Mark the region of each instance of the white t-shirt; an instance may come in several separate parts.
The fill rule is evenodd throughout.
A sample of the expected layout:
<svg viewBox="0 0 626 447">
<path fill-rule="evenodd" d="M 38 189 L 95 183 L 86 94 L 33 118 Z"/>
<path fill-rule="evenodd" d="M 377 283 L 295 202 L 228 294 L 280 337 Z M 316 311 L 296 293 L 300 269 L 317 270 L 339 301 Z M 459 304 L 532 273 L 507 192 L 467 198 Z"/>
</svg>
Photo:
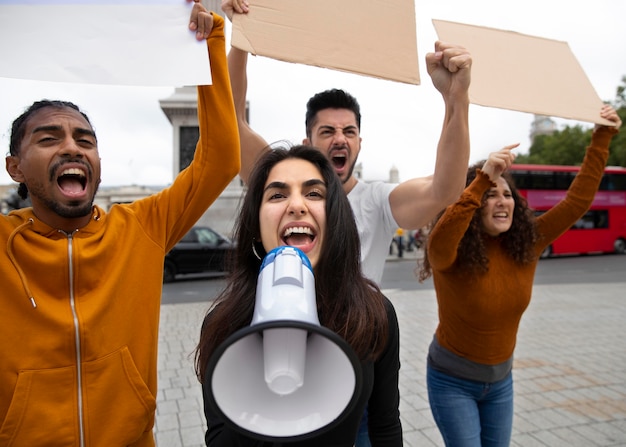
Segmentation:
<svg viewBox="0 0 626 447">
<path fill-rule="evenodd" d="M 380 285 L 386 259 L 389 252 L 389 247 L 398 225 L 393 217 L 389 201 L 390 192 L 398 185 L 390 183 L 378 182 L 366 183 L 359 180 L 349 194 L 348 198 L 354 214 L 360 238 L 362 270 L 365 276 Z"/>
</svg>

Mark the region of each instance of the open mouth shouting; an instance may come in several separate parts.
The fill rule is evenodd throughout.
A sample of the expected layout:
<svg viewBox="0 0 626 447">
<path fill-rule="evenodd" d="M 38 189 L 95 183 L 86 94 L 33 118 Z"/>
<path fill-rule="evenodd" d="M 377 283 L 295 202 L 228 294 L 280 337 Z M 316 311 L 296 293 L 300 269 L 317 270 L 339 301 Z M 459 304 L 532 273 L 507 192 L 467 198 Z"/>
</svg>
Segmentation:
<svg viewBox="0 0 626 447">
<path fill-rule="evenodd" d="M 306 253 L 311 250 L 314 244 L 317 234 L 311 227 L 305 226 L 292 226 L 284 229 L 282 236 L 282 240 L 284 244 L 296 247 Z"/>
<path fill-rule="evenodd" d="M 64 167 L 58 174 L 56 178 L 57 183 L 62 193 L 69 198 L 79 198 L 85 194 L 86 190 L 88 173 L 87 168 L 81 164 L 81 165 L 69 167 Z"/>
<path fill-rule="evenodd" d="M 335 149 L 331 150 L 330 155 L 330 160 L 334 168 L 336 173 L 340 176 L 346 172 L 348 164 L 348 151 L 344 148 Z"/>
</svg>

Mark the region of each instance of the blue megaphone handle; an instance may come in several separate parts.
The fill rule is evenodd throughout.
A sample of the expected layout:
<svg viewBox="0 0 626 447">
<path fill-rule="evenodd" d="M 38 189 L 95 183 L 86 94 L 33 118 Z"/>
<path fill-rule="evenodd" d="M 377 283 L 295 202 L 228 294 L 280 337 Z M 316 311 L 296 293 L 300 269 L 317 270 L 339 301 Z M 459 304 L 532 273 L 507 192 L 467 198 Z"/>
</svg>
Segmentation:
<svg viewBox="0 0 626 447">
<path fill-rule="evenodd" d="M 266 266 L 274 261 L 276 256 L 285 250 L 289 250 L 294 252 L 301 258 L 302 262 L 308 269 L 312 271 L 312 267 L 310 261 L 304 252 L 296 247 L 292 246 L 280 246 L 270 251 L 264 258 L 261 265 L 260 270 L 263 270 Z"/>
</svg>

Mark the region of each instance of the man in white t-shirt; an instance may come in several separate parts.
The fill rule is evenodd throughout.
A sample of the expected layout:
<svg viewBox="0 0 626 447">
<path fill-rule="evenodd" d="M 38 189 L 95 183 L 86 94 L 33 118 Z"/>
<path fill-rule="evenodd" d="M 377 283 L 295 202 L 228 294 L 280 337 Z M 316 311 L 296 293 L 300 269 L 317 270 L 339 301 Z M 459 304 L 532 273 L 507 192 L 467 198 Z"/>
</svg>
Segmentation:
<svg viewBox="0 0 626 447">
<path fill-rule="evenodd" d="M 397 228 L 412 230 L 424 227 L 444 208 L 455 201 L 463 191 L 470 152 L 469 129 L 469 88 L 472 57 L 464 47 L 436 41 L 435 52 L 426 54 L 426 67 L 434 85 L 444 98 L 445 112 L 433 175 L 409 180 L 398 184 L 379 183 L 363 183 L 352 174 L 361 148 L 361 112 L 357 100 L 346 91 L 334 89 L 319 93 L 307 102 L 305 144 L 313 146 L 326 154 L 333 164 L 353 208 L 361 239 L 361 254 L 363 273 L 379 285 L 393 235 Z M 258 156 L 270 148 L 267 142 L 251 128 L 246 120 L 247 73 L 248 53 L 232 47 L 228 55 L 228 65 L 238 120 L 241 145 L 241 179 L 246 183 Z M 222 10 L 231 20 L 233 13 L 248 13 L 248 3 L 244 0 L 222 1 Z M 202 17 L 199 17 L 197 27 L 198 37 L 203 38 Z"/>
<path fill-rule="evenodd" d="M 353 207 L 361 239 L 362 268 L 366 276 L 380 284 L 390 243 L 397 228 L 412 230 L 424 227 L 444 208 L 456 200 L 464 188 L 470 150 L 468 115 L 469 109 L 469 89 L 472 58 L 464 47 L 436 41 L 435 52 L 426 54 L 426 66 L 433 83 L 442 96 L 445 104 L 445 113 L 438 147 L 434 175 L 414 179 L 397 184 L 359 182 L 353 173 L 361 147 L 360 126 L 361 117 L 359 104 L 355 98 L 343 90 L 334 89 L 319 93 L 308 100 L 306 116 L 306 137 L 302 142 L 323 151 L 332 162 Z M 245 183 L 259 155 L 270 148 L 267 142 L 250 127 L 246 119 L 247 67 L 248 53 L 232 47 L 228 56 L 233 96 L 237 113 L 241 146 L 241 167 L 240 176 Z M 233 13 L 248 13 L 248 4 L 243 0 L 222 1 L 222 9 L 231 20 Z M 197 29 L 198 35 L 202 37 L 202 22 L 200 17 Z"/>
<path fill-rule="evenodd" d="M 343 90 L 333 89 L 316 94 L 307 102 L 306 121 L 306 137 L 302 143 L 317 148 L 328 156 L 343 184 L 354 211 L 361 239 L 362 266 L 365 275 L 379 284 L 390 244 L 396 228 L 412 230 L 424 227 L 444 208 L 455 201 L 464 189 L 470 149 L 468 116 L 470 75 L 472 62 L 471 55 L 464 47 L 436 41 L 435 52 L 426 54 L 426 66 L 433 83 L 442 96 L 445 104 L 445 113 L 438 147 L 434 174 L 428 177 L 416 178 L 397 184 L 389 184 L 380 182 L 366 183 L 359 180 L 352 174 L 361 148 L 360 125 L 361 117 L 359 104 L 355 98 Z M 237 113 L 241 147 L 241 166 L 240 177 L 246 183 L 257 158 L 271 146 L 250 127 L 246 119 L 247 67 L 248 53 L 232 47 L 228 56 L 233 96 Z M 231 20 L 233 13 L 248 13 L 248 3 L 244 0 L 227 0 L 222 2 L 222 10 Z M 199 40 L 203 38 L 203 17 L 201 13 L 195 25 Z"/>
<path fill-rule="evenodd" d="M 343 90 L 333 89 L 316 94 L 307 102 L 306 123 L 306 136 L 303 143 L 314 147 L 327 154 L 342 182 L 354 211 L 361 240 L 362 267 L 365 275 L 376 282 L 380 283 L 390 243 L 397 228 L 418 229 L 428 224 L 443 208 L 457 199 L 465 185 L 465 176 L 469 159 L 468 94 L 471 60 L 469 54 L 462 48 L 441 44 L 437 44 L 437 53 L 429 53 L 426 58 L 430 73 L 434 83 L 442 92 L 446 106 L 446 113 L 437 152 L 437 158 L 434 175 L 413 179 L 397 184 L 378 182 L 366 183 L 357 179 L 353 173 L 361 147 L 360 126 L 360 108 L 356 99 Z M 238 118 L 241 143 L 241 178 L 246 181 L 258 156 L 269 148 L 268 143 L 249 126 L 245 118 L 247 53 L 233 47 L 229 53 L 229 71 Z"/>
</svg>

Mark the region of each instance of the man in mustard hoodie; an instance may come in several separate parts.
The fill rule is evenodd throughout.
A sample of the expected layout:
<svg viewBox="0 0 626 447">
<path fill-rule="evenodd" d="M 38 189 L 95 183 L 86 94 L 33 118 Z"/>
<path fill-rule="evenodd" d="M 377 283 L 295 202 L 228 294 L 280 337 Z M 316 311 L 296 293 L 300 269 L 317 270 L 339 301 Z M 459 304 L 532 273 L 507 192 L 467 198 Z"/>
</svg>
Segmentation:
<svg viewBox="0 0 626 447">
<path fill-rule="evenodd" d="M 240 161 L 237 125 L 227 69 L 223 19 L 215 14 L 208 39 L 213 85 L 198 87 L 200 137 L 192 164 L 179 174 L 171 186 L 154 195 L 127 205 L 115 205 L 107 212 L 92 203 L 100 181 L 100 163 L 96 135 L 86 115 L 70 102 L 44 100 L 35 103 L 13 123 L 6 168 L 23 196 L 29 192 L 33 206 L 0 217 L 0 279 L 0 446 L 154 446 L 153 432 L 157 386 L 157 346 L 164 256 L 187 232 L 239 171 Z"/>
</svg>

